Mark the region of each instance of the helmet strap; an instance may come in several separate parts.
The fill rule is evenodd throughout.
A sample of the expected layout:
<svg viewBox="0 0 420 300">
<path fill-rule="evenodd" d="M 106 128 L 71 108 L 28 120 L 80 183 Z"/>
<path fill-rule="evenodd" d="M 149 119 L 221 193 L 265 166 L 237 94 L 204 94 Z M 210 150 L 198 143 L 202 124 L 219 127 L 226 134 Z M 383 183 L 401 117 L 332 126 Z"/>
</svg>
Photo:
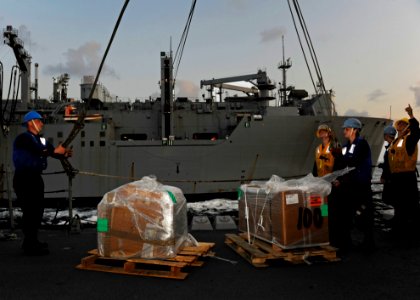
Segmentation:
<svg viewBox="0 0 420 300">
<path fill-rule="evenodd" d="M 34 119 L 31 120 L 31 121 L 37 132 L 38 134 L 40 131 L 40 129 L 39 128 L 34 121 Z"/>
<path fill-rule="evenodd" d="M 409 123 L 401 132 L 401 136 L 399 132 L 398 134 L 398 137 L 403 136 L 406 134 L 407 134 L 409 127 Z"/>
</svg>

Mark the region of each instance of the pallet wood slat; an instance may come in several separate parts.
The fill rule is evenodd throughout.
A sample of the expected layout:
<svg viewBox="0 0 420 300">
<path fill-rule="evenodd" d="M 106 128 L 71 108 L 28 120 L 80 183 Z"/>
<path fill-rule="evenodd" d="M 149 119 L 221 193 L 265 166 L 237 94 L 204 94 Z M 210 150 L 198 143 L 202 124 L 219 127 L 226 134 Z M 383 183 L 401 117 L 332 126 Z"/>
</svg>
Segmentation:
<svg viewBox="0 0 420 300">
<path fill-rule="evenodd" d="M 237 235 L 233 234 L 226 234 L 229 238 L 231 240 L 245 250 L 253 254 L 254 256 L 259 257 L 265 257 L 268 255 L 267 254 L 259 250 L 258 248 L 254 247 L 244 240 L 244 239 Z"/>
<path fill-rule="evenodd" d="M 88 252 L 90 255 L 81 259 L 81 263 L 75 267 L 78 269 L 98 271 L 111 273 L 131 275 L 153 277 L 177 279 L 185 279 L 189 273 L 182 272 L 183 268 L 191 266 L 194 267 L 201 267 L 205 262 L 198 260 L 200 257 L 205 256 L 215 244 L 213 243 L 198 243 L 198 246 L 185 247 L 180 251 L 176 257 L 165 259 L 145 259 L 139 258 L 121 259 L 105 257 L 100 256 L 97 249 L 93 249 Z"/>
<path fill-rule="evenodd" d="M 238 254 L 244 258 L 255 267 L 268 267 L 270 261 L 281 260 L 290 262 L 295 264 L 304 263 L 310 263 L 308 259 L 316 257 L 321 258 L 326 262 L 335 262 L 340 260 L 335 253 L 337 249 L 329 245 L 294 249 L 283 249 L 276 245 L 257 239 L 252 239 L 250 244 L 246 235 L 244 234 L 225 234 L 225 244 L 234 250 Z"/>
</svg>

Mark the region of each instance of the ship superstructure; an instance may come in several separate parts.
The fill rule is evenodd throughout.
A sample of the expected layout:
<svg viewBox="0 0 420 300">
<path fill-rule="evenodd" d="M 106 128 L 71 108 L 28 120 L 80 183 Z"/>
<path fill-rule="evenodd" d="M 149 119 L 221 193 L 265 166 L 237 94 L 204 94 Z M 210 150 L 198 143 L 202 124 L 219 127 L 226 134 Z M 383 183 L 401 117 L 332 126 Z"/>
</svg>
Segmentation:
<svg viewBox="0 0 420 300">
<path fill-rule="evenodd" d="M 337 116 L 332 98 L 332 94 L 323 87 L 310 97 L 307 91 L 287 86 L 285 78 L 286 70 L 291 67 L 290 60 L 283 59 L 279 66 L 283 74 L 283 81 L 279 86 L 269 78 L 265 71 L 259 70 L 250 74 L 201 80 L 199 84 L 209 92 L 200 100 L 174 96 L 174 65 L 171 51 L 160 53 L 161 71 L 160 84 L 161 96 L 140 101 L 116 101 L 103 85 L 94 85 L 94 77 L 84 76 L 81 86 L 81 102 L 67 97 L 68 73 L 54 80 L 54 98 L 49 100 L 30 97 L 30 56 L 21 45 L 10 42 L 16 56 L 23 53 L 20 71 L 26 74 L 25 92 L 22 87 L 21 99 L 13 99 L 12 105 L 7 105 L 8 100 L 2 100 L 2 134 L 0 138 L 0 164 L 3 176 L 0 189 L 10 193 L 3 193 L 3 198 L 11 197 L 10 177 L 12 173 L 12 140 L 25 129 L 21 125 L 23 115 L 34 108 L 45 117 L 44 136 L 54 145 L 64 142 L 74 126 L 83 104 L 87 104 L 84 127 L 72 142 L 74 156 L 69 160 L 76 171 L 71 181 L 71 198 L 100 198 L 107 192 L 123 184 L 147 175 L 155 175 L 159 181 L 180 187 L 186 195 L 235 193 L 240 184 L 254 180 L 265 180 L 274 174 L 286 178 L 303 176 L 311 172 L 314 160 L 314 151 L 319 142 L 314 133 L 320 124 L 328 124 L 340 139 L 342 125 L 347 116 Z M 69 180 L 59 161 L 50 159 L 45 181 L 46 198 L 67 198 L 69 193 Z M 383 143 L 382 131 L 389 121 L 381 118 L 360 117 L 364 127 L 362 133 L 371 146 L 373 162 L 377 162 Z M 8 41 L 17 40 L 17 33 L 10 25 L 3 34 Z M 241 94 L 232 96 L 225 96 L 226 89 Z M 236 85 L 241 81 L 251 83 L 251 87 Z M 277 91 L 281 97 L 277 102 Z M 9 116 L 6 123 L 4 116 Z"/>
</svg>

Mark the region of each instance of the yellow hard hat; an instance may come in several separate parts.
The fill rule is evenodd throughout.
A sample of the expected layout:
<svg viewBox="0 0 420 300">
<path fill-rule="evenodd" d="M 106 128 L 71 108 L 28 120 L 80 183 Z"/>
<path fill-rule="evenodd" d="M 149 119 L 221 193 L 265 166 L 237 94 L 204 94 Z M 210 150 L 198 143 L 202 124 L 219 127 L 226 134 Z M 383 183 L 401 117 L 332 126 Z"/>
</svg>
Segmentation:
<svg viewBox="0 0 420 300">
<path fill-rule="evenodd" d="M 402 118 L 394 122 L 394 127 L 395 127 L 399 124 L 397 123 L 403 122 L 407 124 L 408 126 L 409 122 L 409 119 L 405 117 L 406 118 Z"/>
<path fill-rule="evenodd" d="M 322 131 L 326 131 L 329 137 L 330 135 L 331 137 L 331 129 L 328 125 L 324 124 L 320 124 L 322 125 L 319 125 L 317 131 L 316 130 L 316 135 L 319 139 L 320 135 L 321 130 Z"/>
</svg>

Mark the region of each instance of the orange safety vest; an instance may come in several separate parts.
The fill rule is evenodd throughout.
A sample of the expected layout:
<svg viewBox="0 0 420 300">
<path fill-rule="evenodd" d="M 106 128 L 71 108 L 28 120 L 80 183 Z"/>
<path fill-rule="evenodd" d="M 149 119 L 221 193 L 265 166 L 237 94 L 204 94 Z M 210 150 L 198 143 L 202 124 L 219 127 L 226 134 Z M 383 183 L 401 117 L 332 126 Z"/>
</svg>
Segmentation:
<svg viewBox="0 0 420 300">
<path fill-rule="evenodd" d="M 76 109 L 73 105 L 69 104 L 71 105 L 67 105 L 65 108 L 65 116 L 70 116 L 75 114 Z"/>
<path fill-rule="evenodd" d="M 406 141 L 409 134 L 398 138 L 393 141 L 388 150 L 388 159 L 391 173 L 395 173 L 415 171 L 417 162 L 418 150 L 418 146 L 416 145 L 414 153 L 410 156 L 407 152 L 406 147 Z"/>
<path fill-rule="evenodd" d="M 317 175 L 320 177 L 333 172 L 334 161 L 334 157 L 332 154 L 330 150 L 330 144 L 329 144 L 325 147 L 324 148 L 322 144 L 317 147 L 315 155 L 315 159 L 317 170 Z"/>
</svg>

